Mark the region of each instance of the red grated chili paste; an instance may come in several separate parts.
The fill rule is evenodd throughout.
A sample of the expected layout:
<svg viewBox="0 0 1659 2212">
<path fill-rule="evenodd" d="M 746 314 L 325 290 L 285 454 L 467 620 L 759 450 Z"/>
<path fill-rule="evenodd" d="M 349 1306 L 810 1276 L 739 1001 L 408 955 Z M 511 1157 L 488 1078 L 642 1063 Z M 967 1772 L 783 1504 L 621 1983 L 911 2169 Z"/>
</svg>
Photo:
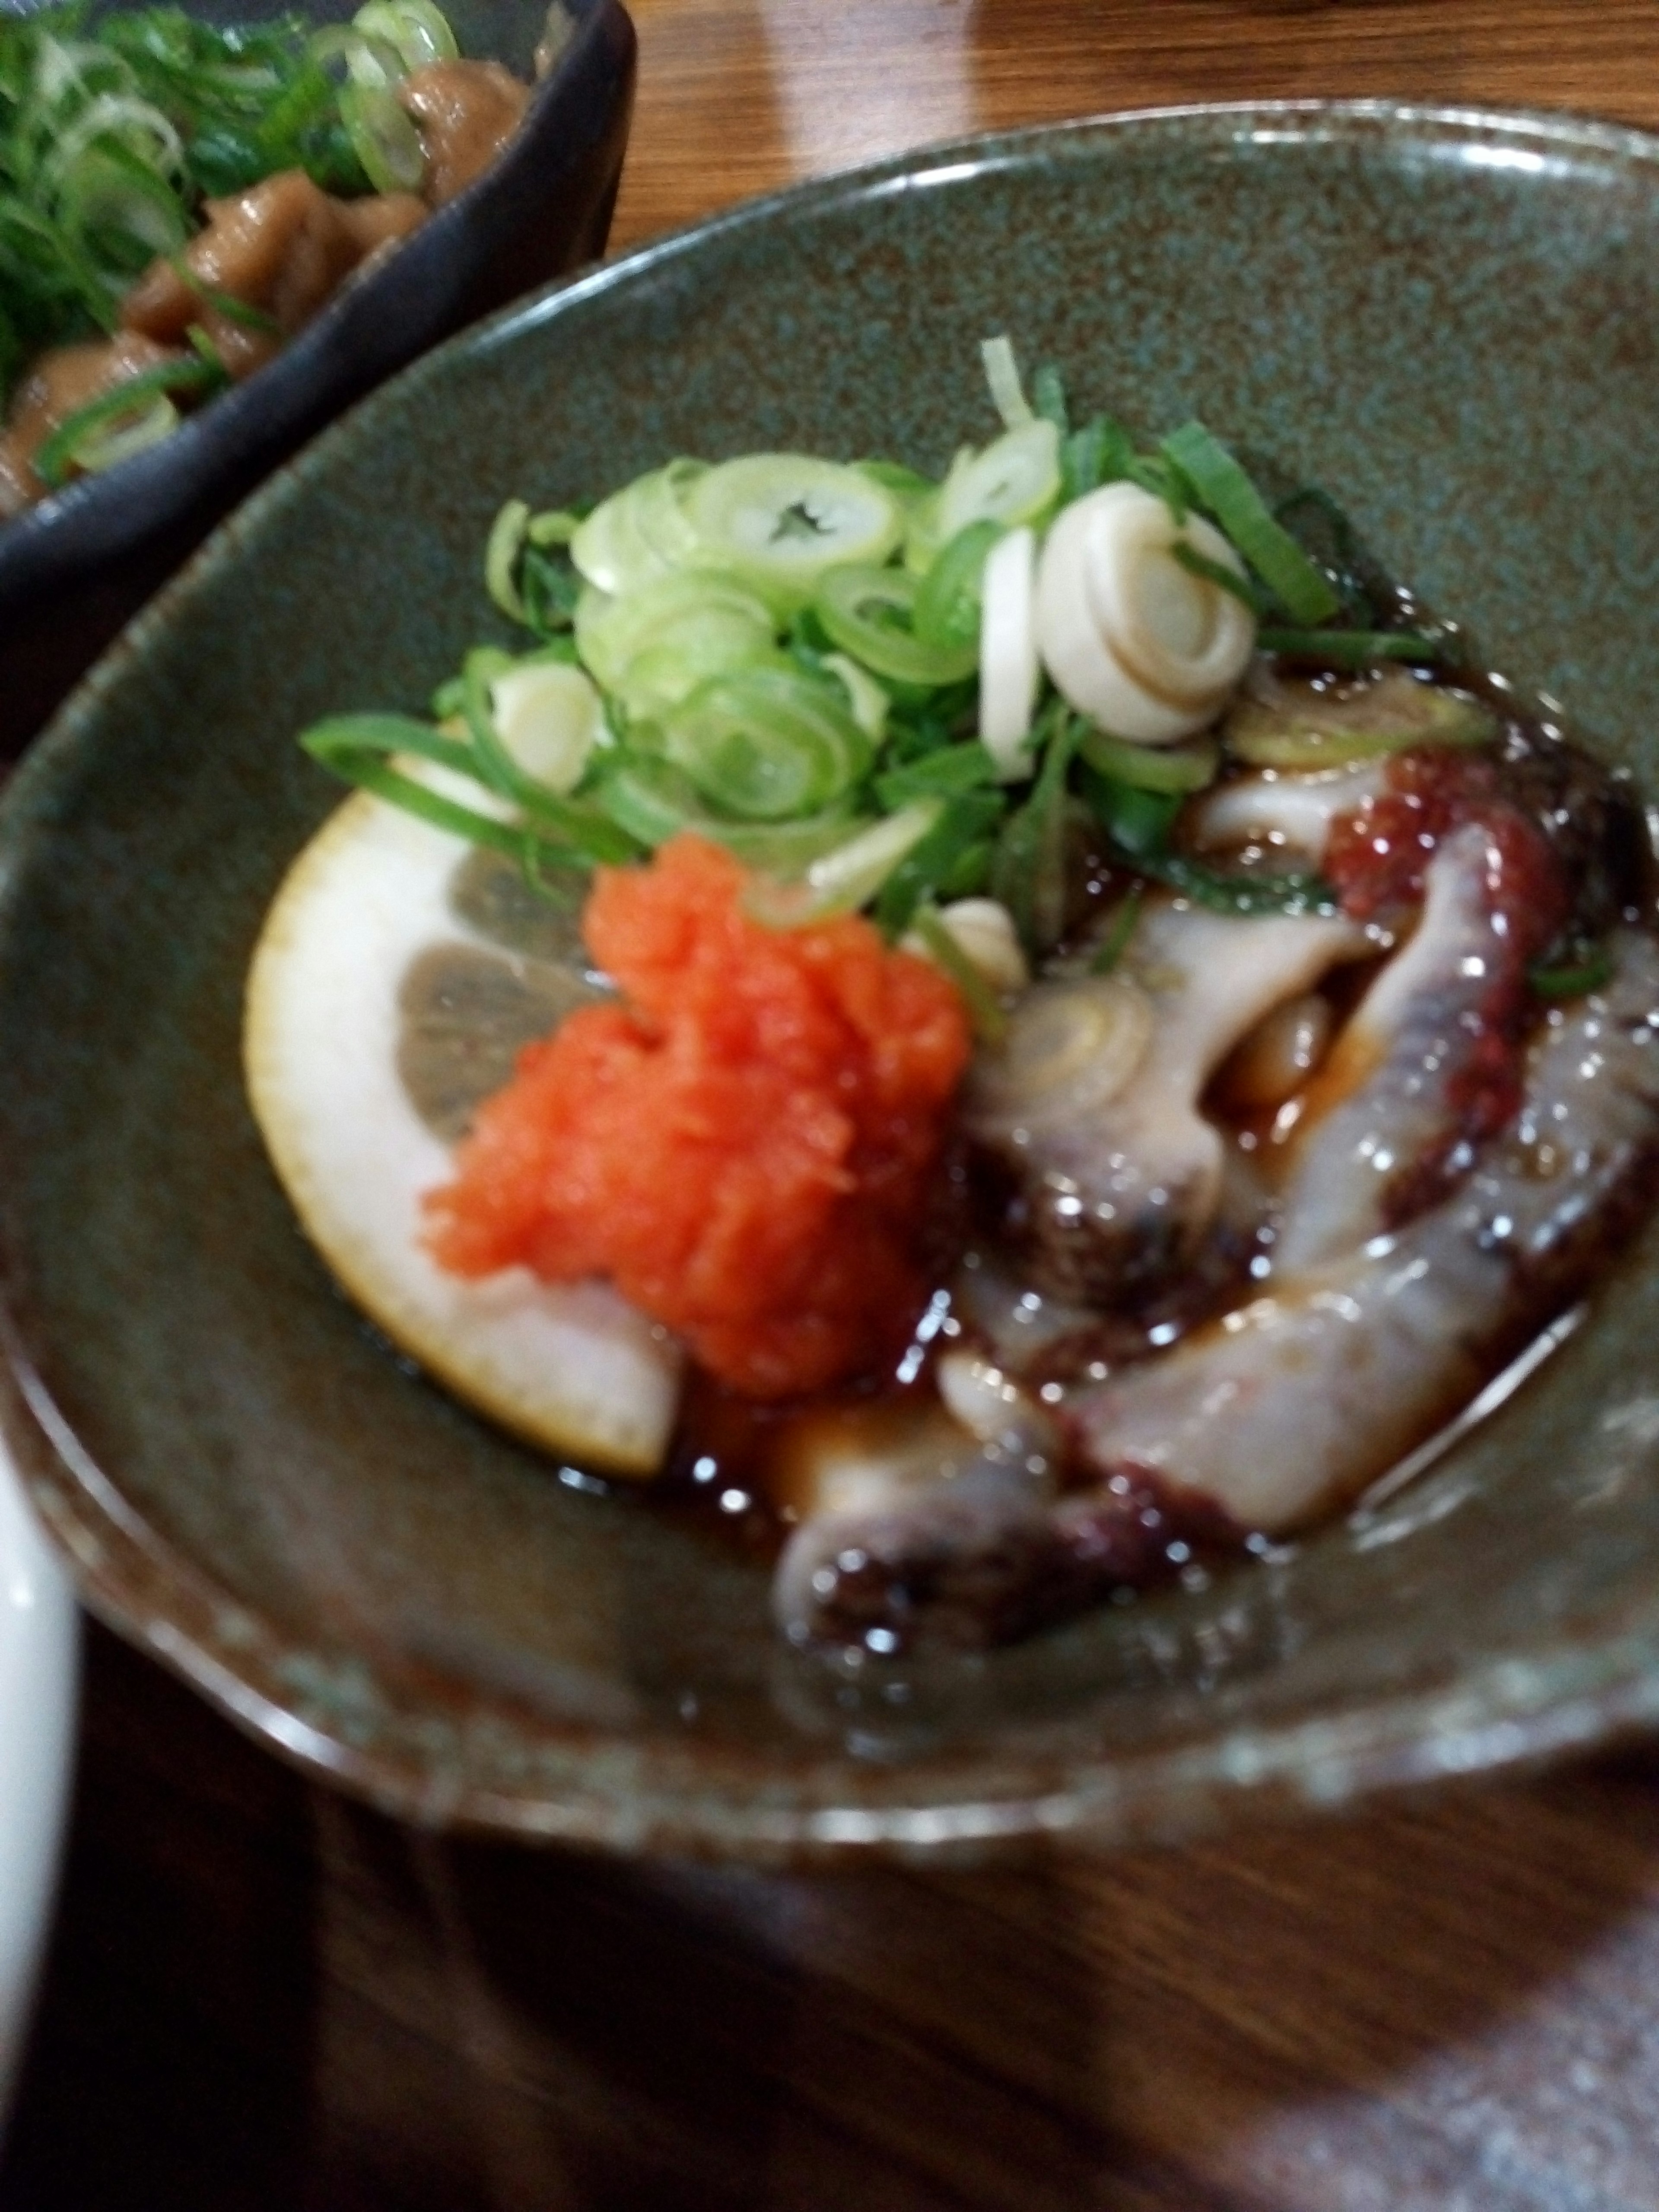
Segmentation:
<svg viewBox="0 0 1659 2212">
<path fill-rule="evenodd" d="M 642 867 L 599 870 L 582 925 L 589 951 L 617 984 L 625 1003 L 574 1012 L 552 1037 L 523 1052 L 513 1081 L 483 1105 L 458 1155 L 455 1181 L 428 1195 L 429 1249 L 446 1268 L 474 1278 L 521 1262 L 548 1282 L 607 1276 L 630 1302 L 681 1335 L 703 1368 L 744 1395 L 768 1399 L 818 1390 L 872 1370 L 905 1342 L 927 1288 L 919 1254 L 947 1110 L 971 1050 L 968 1019 L 954 987 L 926 961 L 889 949 L 872 924 L 850 915 L 793 930 L 769 929 L 742 910 L 744 871 L 719 846 L 683 834 Z"/>
</svg>

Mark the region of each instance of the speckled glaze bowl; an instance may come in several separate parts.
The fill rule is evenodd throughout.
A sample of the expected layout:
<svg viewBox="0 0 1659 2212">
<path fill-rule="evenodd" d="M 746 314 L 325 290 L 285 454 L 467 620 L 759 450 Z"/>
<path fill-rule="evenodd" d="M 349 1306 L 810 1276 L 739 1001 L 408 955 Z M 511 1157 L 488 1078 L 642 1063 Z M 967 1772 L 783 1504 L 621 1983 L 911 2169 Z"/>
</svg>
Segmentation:
<svg viewBox="0 0 1659 2212">
<path fill-rule="evenodd" d="M 923 1672 L 832 1670 L 781 1651 L 766 1622 L 765 1571 L 632 1495 L 605 1495 L 477 1422 L 388 1352 L 332 1289 L 277 1191 L 243 1099 L 237 1060 L 241 983 L 260 917 L 289 859 L 338 796 L 290 738 L 325 708 L 417 702 L 489 626 L 478 554 L 498 503 L 590 496 L 671 454 L 791 446 L 943 465 L 961 438 L 990 432 L 977 343 L 995 331 L 1063 367 L 1079 398 L 1162 426 L 1196 410 L 1252 455 L 1334 489 L 1391 567 L 1470 623 L 1488 661 L 1569 700 L 1580 725 L 1659 791 L 1659 142 L 1559 118 L 1297 105 L 1132 117 L 944 149 L 747 208 L 550 293 L 422 362 L 310 449 L 219 534 L 86 684 L 9 788 L 0 837 L 0 1247 L 11 1376 L 4 1425 L 91 1606 L 284 1753 L 404 1814 L 606 1847 L 760 1857 L 860 1848 L 969 1851 L 1024 1839 L 1158 1837 L 1579 1745 L 1659 1711 L 1659 1235 L 1650 1234 L 1537 1371 L 1409 1489 L 1263 1564 L 1102 1613 L 1012 1652 Z"/>
<path fill-rule="evenodd" d="M 100 651 L 234 504 L 314 432 L 378 383 L 466 324 L 602 252 L 619 181 L 632 103 L 636 43 L 631 22 L 617 0 L 444 0 L 464 53 L 497 59 L 528 82 L 540 41 L 558 49 L 519 133 L 489 171 L 438 212 L 386 262 L 342 288 L 320 314 L 259 374 L 190 419 L 167 441 L 103 476 L 82 478 L 0 530 L 0 759 L 18 753 Z M 195 13 L 218 22 L 258 21 L 289 11 L 289 0 L 190 0 Z M 315 22 L 349 21 L 358 0 L 309 0 L 301 11 Z"/>
</svg>

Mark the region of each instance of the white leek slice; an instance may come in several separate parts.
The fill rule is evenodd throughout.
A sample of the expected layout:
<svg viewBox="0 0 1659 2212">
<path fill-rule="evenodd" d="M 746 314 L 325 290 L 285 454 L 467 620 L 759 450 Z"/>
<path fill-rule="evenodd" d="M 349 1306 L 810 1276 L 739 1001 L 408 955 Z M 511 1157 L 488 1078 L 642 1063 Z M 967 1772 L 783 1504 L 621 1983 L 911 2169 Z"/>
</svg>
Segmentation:
<svg viewBox="0 0 1659 2212">
<path fill-rule="evenodd" d="M 1176 542 L 1243 578 L 1243 565 L 1222 534 L 1196 515 L 1177 526 L 1164 501 L 1131 483 L 1116 483 L 1087 495 L 1060 513 L 1044 544 L 1036 580 L 1036 636 L 1042 663 L 1068 703 L 1115 736 L 1141 744 L 1170 744 L 1207 726 L 1244 672 L 1255 647 L 1255 618 L 1241 599 L 1225 588 L 1186 568 L 1173 556 Z"/>
<path fill-rule="evenodd" d="M 637 480 L 603 501 L 578 526 L 570 541 L 570 556 L 578 572 L 593 588 L 611 594 L 627 593 L 671 573 L 673 563 L 645 533 L 641 522 Z"/>
<path fill-rule="evenodd" d="M 744 896 L 744 906 L 757 919 L 776 927 L 802 927 L 835 914 L 857 911 L 876 895 L 893 871 L 936 823 L 944 808 L 941 800 L 929 799 L 913 801 L 811 861 L 796 882 L 775 884 L 762 878 L 752 883 Z"/>
<path fill-rule="evenodd" d="M 868 737 L 878 746 L 884 737 L 890 702 L 888 693 L 869 672 L 848 654 L 835 653 L 823 655 L 823 666 L 836 676 L 847 693 L 854 719 Z"/>
<path fill-rule="evenodd" d="M 992 548 L 982 571 L 980 651 L 980 738 L 996 763 L 1000 781 L 1012 781 L 1031 772 L 1028 744 L 1040 676 L 1035 608 L 1036 539 L 1030 528 L 1023 526 L 1012 531 Z"/>
<path fill-rule="evenodd" d="M 994 899 L 979 896 L 950 902 L 939 909 L 937 919 L 991 990 L 1010 996 L 1025 989 L 1030 981 L 1030 969 L 1008 908 Z M 925 936 L 913 928 L 901 940 L 902 948 L 924 958 L 934 957 Z"/>
<path fill-rule="evenodd" d="M 969 524 L 988 520 L 1011 526 L 1041 522 L 1060 495 L 1060 434 L 1054 422 L 1034 419 L 1003 435 L 977 454 L 958 455 L 940 490 L 937 522 L 937 542 L 944 545 Z"/>
<path fill-rule="evenodd" d="M 519 767 L 536 781 L 562 796 L 575 789 L 604 726 L 603 705 L 596 687 L 581 670 L 564 662 L 520 663 L 496 678 L 490 685 L 491 712 L 500 741 Z"/>
<path fill-rule="evenodd" d="M 1011 431 L 1026 427 L 1034 418 L 1032 410 L 1025 396 L 1012 343 L 1005 333 L 982 342 L 981 357 L 991 398 L 1006 428 Z"/>
</svg>

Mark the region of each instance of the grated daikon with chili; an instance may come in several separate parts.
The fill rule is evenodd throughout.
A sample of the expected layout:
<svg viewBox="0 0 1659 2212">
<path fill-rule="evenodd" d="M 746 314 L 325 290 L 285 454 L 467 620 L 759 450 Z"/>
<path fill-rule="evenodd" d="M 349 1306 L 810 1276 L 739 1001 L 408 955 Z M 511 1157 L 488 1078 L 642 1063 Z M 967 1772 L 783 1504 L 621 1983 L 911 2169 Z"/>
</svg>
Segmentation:
<svg viewBox="0 0 1659 2212">
<path fill-rule="evenodd" d="M 549 1282 L 606 1275 L 631 1303 L 680 1334 L 702 1366 L 741 1392 L 765 1399 L 813 1391 L 866 1371 L 902 1344 L 927 1288 L 920 1252 L 948 1105 L 970 1054 L 969 1024 L 956 989 L 925 960 L 890 950 L 870 922 L 845 915 L 794 930 L 769 929 L 742 910 L 745 872 L 726 851 L 693 835 L 678 836 L 643 867 L 599 868 L 583 921 L 587 946 L 622 992 L 624 1003 L 576 1012 L 551 1038 L 525 1050 L 512 1083 L 484 1104 L 458 1155 L 456 1180 L 428 1195 L 429 1245 L 444 1267 L 475 1278 L 521 1261 Z"/>
</svg>

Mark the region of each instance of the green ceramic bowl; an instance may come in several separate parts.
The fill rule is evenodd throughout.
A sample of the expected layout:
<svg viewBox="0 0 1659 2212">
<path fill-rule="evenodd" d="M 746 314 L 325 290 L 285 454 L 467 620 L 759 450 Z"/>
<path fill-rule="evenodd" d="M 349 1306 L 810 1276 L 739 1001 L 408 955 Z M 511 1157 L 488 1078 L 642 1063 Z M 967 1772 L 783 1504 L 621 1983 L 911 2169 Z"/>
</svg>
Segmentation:
<svg viewBox="0 0 1659 2212">
<path fill-rule="evenodd" d="M 1559 118 L 1301 105 L 1137 116 L 947 149 L 751 206 L 547 295 L 425 359 L 318 442 L 226 526 L 97 670 L 9 787 L 0 836 L 0 1248 L 12 1373 L 5 1427 L 93 1607 L 282 1750 L 400 1813 L 617 1848 L 758 1856 L 860 1846 L 968 1850 L 1012 1838 L 1157 1835 L 1582 1744 L 1659 1710 L 1659 1243 L 1650 1236 L 1552 1358 L 1419 1482 L 1382 1507 L 1197 1592 L 1151 1597 L 989 1660 L 901 1678 L 830 1674 L 778 1650 L 765 1615 L 766 1573 L 630 1496 L 604 1495 L 474 1419 L 391 1354 L 338 1296 L 294 1224 L 245 1107 L 237 1061 L 241 981 L 262 914 L 289 860 L 338 795 L 290 740 L 325 708 L 419 701 L 488 624 L 478 550 L 499 502 L 589 496 L 671 454 L 772 447 L 893 453 L 937 470 L 964 434 L 988 433 L 977 342 L 997 330 L 1063 367 L 1079 395 L 1157 427 L 1197 411 L 1249 453 L 1335 489 L 1392 568 L 1471 624 L 1487 661 L 1566 699 L 1578 724 L 1659 790 L 1659 141 Z"/>
</svg>

